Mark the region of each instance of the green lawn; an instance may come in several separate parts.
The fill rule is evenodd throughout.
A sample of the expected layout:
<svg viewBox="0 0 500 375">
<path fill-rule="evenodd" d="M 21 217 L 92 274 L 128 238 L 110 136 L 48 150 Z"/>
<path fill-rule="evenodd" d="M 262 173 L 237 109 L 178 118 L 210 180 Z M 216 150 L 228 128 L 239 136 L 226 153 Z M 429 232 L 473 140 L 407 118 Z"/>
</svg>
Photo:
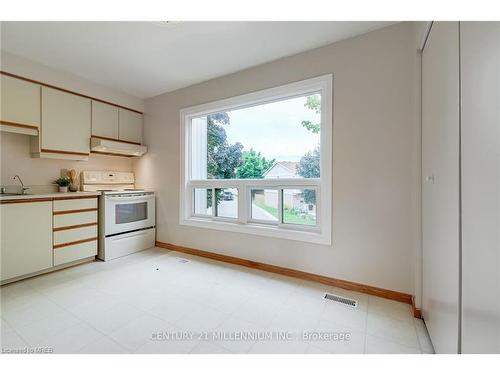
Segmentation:
<svg viewBox="0 0 500 375">
<path fill-rule="evenodd" d="M 309 214 L 302 214 L 292 210 L 288 208 L 285 208 L 283 214 L 283 219 L 284 223 L 289 224 L 308 225 L 312 225 L 312 226 L 316 225 L 315 217 Z M 268 206 L 263 204 L 255 203 L 258 207 L 263 209 L 278 219 L 278 209 L 273 207 Z"/>
</svg>

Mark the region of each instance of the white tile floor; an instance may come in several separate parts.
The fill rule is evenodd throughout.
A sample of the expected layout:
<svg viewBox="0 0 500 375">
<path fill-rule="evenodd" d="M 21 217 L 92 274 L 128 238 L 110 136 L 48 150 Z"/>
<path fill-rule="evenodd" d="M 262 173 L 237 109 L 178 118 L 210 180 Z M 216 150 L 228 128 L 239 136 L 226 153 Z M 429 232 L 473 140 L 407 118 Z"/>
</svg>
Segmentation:
<svg viewBox="0 0 500 375">
<path fill-rule="evenodd" d="M 313 283 L 158 249 L 152 249 L 109 262 L 94 262 L 8 285 L 1 288 L 1 348 L 53 348 L 55 353 L 432 353 L 432 347 L 423 321 L 413 318 L 409 306 L 401 303 Z M 350 341 L 324 340 L 305 341 L 300 339 L 302 332 L 350 333 Z M 346 307 L 322 298 L 326 291 L 354 298 L 359 301 L 359 308 Z M 244 340 L 235 340 L 235 334 L 289 333 L 289 340 L 260 340 L 251 337 Z M 195 334 L 193 338 L 167 339 L 166 334 Z M 152 334 L 163 333 L 163 339 L 153 339 Z M 196 336 L 207 331 L 206 340 Z M 212 334 L 226 334 L 225 340 Z"/>
</svg>

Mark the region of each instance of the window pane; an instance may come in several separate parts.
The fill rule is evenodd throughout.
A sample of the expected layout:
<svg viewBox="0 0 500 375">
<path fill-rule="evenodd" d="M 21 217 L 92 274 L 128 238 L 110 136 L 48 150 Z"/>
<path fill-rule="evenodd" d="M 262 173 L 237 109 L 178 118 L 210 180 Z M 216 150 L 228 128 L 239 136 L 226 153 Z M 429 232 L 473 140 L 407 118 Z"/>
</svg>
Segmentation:
<svg viewBox="0 0 500 375">
<path fill-rule="evenodd" d="M 316 191 L 312 189 L 283 189 L 283 223 L 290 224 L 307 225 L 316 226 Z"/>
<path fill-rule="evenodd" d="M 194 191 L 194 213 L 198 215 L 212 215 L 212 189 L 205 189 L 196 188 Z"/>
<path fill-rule="evenodd" d="M 314 94 L 223 112 L 216 113 L 191 119 L 191 179 L 229 179 L 298 178 L 320 178 L 320 172 L 321 94 Z"/>
<path fill-rule="evenodd" d="M 234 188 L 225 188 L 223 189 L 215 189 L 215 194 L 217 203 L 216 208 L 216 216 L 220 217 L 233 218 L 238 218 L 238 189 Z"/>
<path fill-rule="evenodd" d="M 278 190 L 272 189 L 261 189 L 257 190 L 251 190 L 251 217 L 252 219 L 278 222 L 279 218 L 278 209 L 278 205 L 279 197 Z"/>
</svg>

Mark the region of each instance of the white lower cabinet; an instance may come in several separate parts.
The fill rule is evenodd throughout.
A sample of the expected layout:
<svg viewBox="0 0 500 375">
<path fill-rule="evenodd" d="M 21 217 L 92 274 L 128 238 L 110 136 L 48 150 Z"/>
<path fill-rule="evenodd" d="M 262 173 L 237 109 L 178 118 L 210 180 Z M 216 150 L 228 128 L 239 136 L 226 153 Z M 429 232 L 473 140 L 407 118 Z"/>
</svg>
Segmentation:
<svg viewBox="0 0 500 375">
<path fill-rule="evenodd" d="M 97 239 L 92 241 L 62 247 L 54 249 L 54 265 L 57 266 L 67 263 L 72 262 L 91 257 L 97 256 Z"/>
<path fill-rule="evenodd" d="M 55 200 L 53 206 L 53 232 L 54 266 L 58 266 L 67 263 L 85 259 L 97 255 L 98 245 L 98 239 L 97 198 L 92 198 L 70 199 Z"/>
<path fill-rule="evenodd" d="M 40 200 L 28 198 L 19 203 L 10 201 L 0 202 L 1 235 L 0 282 L 6 283 L 53 270 L 58 267 L 92 259 L 98 254 L 98 232 L 97 197 L 72 198 L 68 199 L 53 199 Z"/>
<path fill-rule="evenodd" d="M 1 273 L 0 277 L 2 281 L 41 271 L 53 266 L 52 231 L 52 201 L 31 201 L 33 202 L 0 204 L 1 228 Z"/>
</svg>

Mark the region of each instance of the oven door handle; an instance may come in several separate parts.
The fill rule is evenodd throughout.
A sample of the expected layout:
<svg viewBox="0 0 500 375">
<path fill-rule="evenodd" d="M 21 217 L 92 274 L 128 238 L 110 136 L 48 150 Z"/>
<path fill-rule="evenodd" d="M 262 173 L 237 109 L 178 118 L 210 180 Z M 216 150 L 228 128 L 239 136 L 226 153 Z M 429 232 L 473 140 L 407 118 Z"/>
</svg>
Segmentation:
<svg viewBox="0 0 500 375">
<path fill-rule="evenodd" d="M 105 199 L 108 201 L 127 201 L 132 203 L 134 202 L 138 202 L 145 201 L 154 197 L 151 195 L 148 196 L 142 196 L 136 197 L 138 196 L 132 197 L 134 196 L 124 197 L 106 197 Z"/>
</svg>

